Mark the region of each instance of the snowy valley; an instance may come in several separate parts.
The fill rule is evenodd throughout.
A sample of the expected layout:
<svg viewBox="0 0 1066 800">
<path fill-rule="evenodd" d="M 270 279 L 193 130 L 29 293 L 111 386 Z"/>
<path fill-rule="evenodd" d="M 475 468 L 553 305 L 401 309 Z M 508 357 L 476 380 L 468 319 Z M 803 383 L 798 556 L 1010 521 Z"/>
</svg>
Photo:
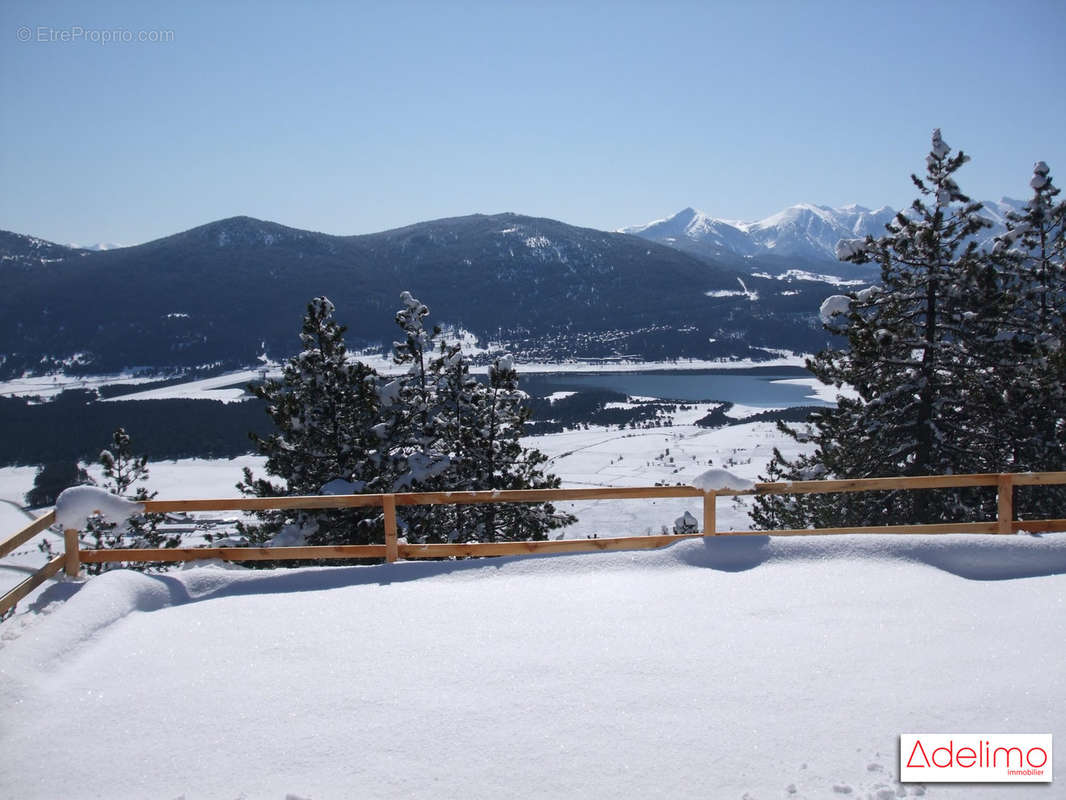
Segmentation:
<svg viewBox="0 0 1066 800">
<path fill-rule="evenodd" d="M 85 434 L 113 414 L 155 420 L 145 450 L 168 455 L 189 432 L 217 458 L 136 458 L 124 429 L 88 468 L 99 486 L 66 488 L 55 507 L 69 547 L 173 545 L 254 548 L 197 552 L 208 560 L 161 572 L 114 569 L 84 580 L 71 556 L 69 576 L 34 589 L 0 627 L 0 739 L 15 758 L 0 765 L 0 784 L 20 798 L 57 797 L 66 775 L 36 768 L 38 758 L 77 770 L 84 796 L 244 797 L 635 796 L 766 798 L 1021 798 L 1027 785 L 946 783 L 936 771 L 905 777 L 901 736 L 913 731 L 1022 731 L 1050 738 L 1066 721 L 1066 679 L 1060 665 L 1066 573 L 1063 493 L 1062 268 L 1055 255 L 1066 218 L 1042 161 L 1033 169 L 1036 198 L 991 252 L 968 244 L 987 227 L 950 176 L 963 164 L 935 131 L 927 163 L 932 205 L 919 205 L 880 242 L 849 240 L 838 252 L 858 269 L 766 261 L 758 271 L 733 271 L 657 246 L 516 216 L 462 218 L 406 228 L 357 247 L 405 253 L 416 269 L 473 242 L 496 259 L 495 292 L 532 285 L 542 328 L 511 328 L 491 340 L 455 323 L 444 337 L 423 302 L 402 291 L 391 363 L 370 345 L 348 352 L 334 302 L 318 295 L 306 307 L 297 355 L 278 361 L 261 340 L 258 368 L 112 376 L 17 375 L 3 386 L 11 431 L 52 430 L 75 474 L 90 446 L 47 421 L 67 415 Z M 792 252 L 789 238 L 810 250 L 846 228 L 857 236 L 889 210 L 800 208 L 767 223 L 728 227 L 689 210 L 665 227 L 692 244 L 743 247 Z M 231 248 L 340 247 L 340 241 L 240 218 L 181 234 L 177 244 L 235 261 Z M 669 286 L 623 309 L 634 329 L 607 328 L 604 312 L 643 281 L 648 256 L 670 274 L 700 281 L 680 305 L 663 305 Z M 342 558 L 385 555 L 386 564 L 258 570 L 215 559 L 254 555 L 276 562 L 283 547 L 324 544 Z M 256 514 L 191 511 L 127 521 L 153 489 L 168 498 L 266 497 Z M 0 524 L 18 529 L 47 469 L 0 468 Z M 527 489 L 651 486 L 684 487 L 683 498 L 544 500 Z M 36 543 L 20 541 L 0 567 L 0 590 L 14 585 L 45 560 Z M 478 545 L 530 553 L 534 542 L 553 548 L 629 547 L 631 551 L 468 559 Z M 816 328 L 850 344 L 801 358 L 802 336 L 776 348 L 774 335 Z M 247 445 L 212 438 L 225 427 L 248 433 L 250 414 L 270 418 Z M 1006 774 L 1054 787 L 1049 759 Z M 488 489 L 493 499 L 456 511 L 451 492 Z M 335 508 L 321 494 L 376 494 L 367 506 Z M 215 761 L 223 753 L 232 766 L 187 774 L 172 765 Z M 594 309 L 592 324 L 575 327 L 565 308 Z M 99 362 L 88 350 L 66 359 L 70 372 Z M 883 265 L 881 285 L 870 285 L 868 262 L 873 250 Z M 662 532 L 692 537 L 645 552 Z M 55 552 L 64 537 L 51 529 L 38 538 Z M 436 505 L 395 493 L 428 490 Z M 165 319 L 186 326 L 192 314 L 173 311 Z M 97 502 L 111 520 L 91 520 Z"/>
<path fill-rule="evenodd" d="M 1066 800 L 1066 198 L 1065 1 L 924 2 L 431 3 L 9 0 L 0 6 L 0 107 L 4 113 L 0 203 L 0 800 Z"/>
</svg>

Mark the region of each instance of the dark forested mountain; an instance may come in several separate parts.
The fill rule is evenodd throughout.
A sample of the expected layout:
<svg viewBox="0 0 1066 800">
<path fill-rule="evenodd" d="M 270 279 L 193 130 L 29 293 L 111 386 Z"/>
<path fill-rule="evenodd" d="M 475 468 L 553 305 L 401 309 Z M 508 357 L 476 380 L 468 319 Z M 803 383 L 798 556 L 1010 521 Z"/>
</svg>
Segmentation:
<svg viewBox="0 0 1066 800">
<path fill-rule="evenodd" d="M 596 357 L 626 355 L 644 358 L 766 356 L 761 348 L 816 349 L 826 342 L 815 312 L 828 291 L 826 284 L 796 274 L 784 278 L 758 277 L 633 236 L 575 227 L 553 220 L 502 213 L 443 219 L 370 235 L 331 236 L 238 216 L 137 246 L 104 251 L 76 250 L 13 234 L 0 233 L 0 368 L 6 375 L 64 367 L 69 370 L 102 371 L 141 366 L 154 367 L 249 363 L 264 352 L 277 359 L 295 351 L 300 320 L 309 299 L 323 293 L 333 300 L 352 346 L 388 344 L 394 336 L 393 316 L 402 290 L 409 289 L 430 306 L 435 321 L 454 324 L 525 354 L 538 357 Z"/>
<path fill-rule="evenodd" d="M 0 230 L 0 275 L 5 270 L 15 268 L 31 268 L 50 263 L 84 255 L 91 251 L 54 243 L 31 236 Z"/>
</svg>

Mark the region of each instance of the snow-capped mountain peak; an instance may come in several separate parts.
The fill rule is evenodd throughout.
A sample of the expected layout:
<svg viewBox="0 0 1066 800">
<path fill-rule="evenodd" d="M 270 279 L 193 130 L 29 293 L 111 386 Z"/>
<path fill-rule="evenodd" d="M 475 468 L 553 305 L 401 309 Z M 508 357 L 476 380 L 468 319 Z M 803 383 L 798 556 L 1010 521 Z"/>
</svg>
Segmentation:
<svg viewBox="0 0 1066 800">
<path fill-rule="evenodd" d="M 880 233 L 895 212 L 887 207 L 873 210 L 854 204 L 838 208 L 801 202 L 760 220 L 740 221 L 715 218 L 690 207 L 668 218 L 640 226 L 625 228 L 621 232 L 633 234 L 699 255 L 717 257 L 729 254 L 743 256 L 771 254 L 819 260 L 835 260 L 834 247 L 840 239 Z"/>
<path fill-rule="evenodd" d="M 982 201 L 982 209 L 980 215 L 991 221 L 996 235 L 1005 232 L 1007 215 L 1009 212 L 1021 213 L 1028 202 L 1007 197 L 1003 197 L 998 201 Z"/>
<path fill-rule="evenodd" d="M 83 245 L 76 243 L 67 243 L 66 246 L 75 249 L 79 249 L 93 251 L 104 251 L 120 249 L 127 245 L 111 242 L 98 242 L 93 244 Z"/>
<path fill-rule="evenodd" d="M 819 260 L 836 260 L 835 249 L 839 240 L 881 233 L 895 212 L 886 206 L 873 211 L 863 206 L 853 205 L 837 208 L 801 203 L 789 207 L 761 220 L 746 222 L 718 219 L 693 208 L 687 208 L 663 220 L 621 229 L 621 233 L 632 234 L 702 256 L 721 257 L 725 255 L 748 256 L 769 254 Z"/>
<path fill-rule="evenodd" d="M 879 235 L 895 212 L 886 206 L 874 212 L 865 207 L 854 204 L 840 208 L 801 203 L 746 226 L 745 232 L 749 234 L 761 251 L 780 255 L 835 260 L 835 244 L 842 238 L 862 237 L 868 234 Z"/>
<path fill-rule="evenodd" d="M 834 207 L 805 203 L 798 203 L 760 220 L 744 221 L 715 218 L 690 207 L 670 217 L 643 225 L 620 229 L 622 233 L 632 234 L 700 256 L 713 258 L 773 255 L 812 261 L 836 262 L 836 244 L 841 240 L 883 235 L 886 226 L 897 214 L 889 205 L 872 209 L 856 204 Z M 984 248 L 996 236 L 1005 232 L 1006 213 L 1021 210 L 1025 202 L 1005 197 L 998 201 L 984 201 L 981 215 L 991 222 L 991 227 L 982 232 L 979 242 Z"/>
<path fill-rule="evenodd" d="M 673 216 L 644 225 L 621 229 L 619 232 L 632 234 L 680 249 L 707 255 L 720 255 L 725 252 L 751 256 L 756 251 L 746 232 L 737 227 L 735 223 L 711 217 L 703 212 L 688 206 Z"/>
</svg>

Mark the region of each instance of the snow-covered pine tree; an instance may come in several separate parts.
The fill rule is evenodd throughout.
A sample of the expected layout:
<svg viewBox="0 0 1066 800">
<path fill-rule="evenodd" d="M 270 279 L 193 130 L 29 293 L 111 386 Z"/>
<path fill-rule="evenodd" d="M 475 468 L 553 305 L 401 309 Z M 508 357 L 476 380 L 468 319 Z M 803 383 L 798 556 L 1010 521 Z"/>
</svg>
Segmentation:
<svg viewBox="0 0 1066 800">
<path fill-rule="evenodd" d="M 996 361 L 991 367 L 984 390 L 985 408 L 1007 435 L 1000 443 L 998 470 L 1015 471 L 1066 470 L 1066 271 L 1066 201 L 1055 201 L 1060 192 L 1053 182 L 1047 163 L 1037 161 L 1030 184 L 1034 194 L 1021 211 L 1007 214 L 1007 232 L 998 238 L 992 255 L 1000 273 L 1002 320 L 995 344 Z M 1021 517 L 1055 515 L 1066 500 L 1066 491 L 1061 489 L 1029 488 L 1018 490 L 1016 511 Z"/>
<path fill-rule="evenodd" d="M 254 477 L 249 469 L 244 469 L 244 480 L 236 486 L 245 494 L 262 497 L 391 491 L 392 485 L 379 433 L 379 378 L 372 368 L 349 357 L 343 336 L 346 328 L 334 320 L 334 307 L 327 297 L 316 297 L 308 304 L 300 336 L 302 351 L 286 362 L 281 380 L 271 379 L 248 388 L 266 404 L 277 431 L 265 438 L 252 435 L 260 453 L 267 456 L 266 472 L 280 481 Z M 253 544 L 274 540 L 276 544 L 364 544 L 383 541 L 383 522 L 379 508 L 336 510 L 278 510 L 261 512 L 261 524 L 243 527 L 242 533 Z"/>
<path fill-rule="evenodd" d="M 269 438 L 252 437 L 267 459 L 266 472 L 280 481 L 254 477 L 248 469 L 238 487 L 246 494 L 269 497 L 339 491 L 356 493 L 541 488 L 557 487 L 558 479 L 543 472 L 544 455 L 521 447 L 519 440 L 528 411 L 522 406 L 512 359 L 505 357 L 492 366 L 488 386 L 469 374 L 469 366 L 458 346 L 441 341 L 439 329 L 427 330 L 425 320 L 430 310 L 406 291 L 395 319 L 405 336 L 394 348 L 394 362 L 408 367 L 406 374 L 384 381 L 372 369 L 348 356 L 343 340 L 344 328 L 333 319 L 334 307 L 324 296 L 310 302 L 301 333 L 303 351 L 285 364 L 282 380 L 270 380 L 249 389 L 264 401 L 277 429 Z M 546 531 L 574 521 L 570 515 L 556 514 L 551 504 L 534 504 L 512 510 L 481 506 L 403 506 L 397 515 L 403 536 L 421 542 L 546 538 Z M 248 542 L 334 544 L 383 541 L 383 517 L 378 509 L 348 509 L 341 511 L 272 511 L 260 513 L 261 524 L 241 528 Z"/>
<path fill-rule="evenodd" d="M 1007 232 L 997 239 L 994 254 L 1006 258 L 1016 271 L 1017 291 L 1016 327 L 1023 328 L 1028 322 L 1028 333 L 1036 340 L 1056 338 L 1061 336 L 1066 306 L 1066 200 L 1055 202 L 1061 191 L 1053 182 L 1048 165 L 1041 161 L 1036 163 L 1030 185 L 1034 194 L 1020 212 L 1008 212 L 1006 220 Z"/>
<path fill-rule="evenodd" d="M 487 386 L 469 373 L 469 363 L 457 345 L 440 339 L 440 328 L 425 329 L 429 309 L 405 291 L 395 320 L 404 332 L 404 341 L 395 343 L 395 363 L 409 366 L 408 373 L 387 391 L 390 402 L 383 404 L 386 436 L 396 471 L 395 491 L 471 491 L 500 489 L 557 488 L 559 480 L 542 470 L 547 458 L 538 451 L 524 449 L 519 441 L 527 415 L 512 358 L 504 356 L 490 366 Z M 573 516 L 557 513 L 551 503 L 512 505 L 411 506 L 400 509 L 400 519 L 409 540 L 423 542 L 545 539 L 547 531 L 573 522 Z"/>
<path fill-rule="evenodd" d="M 967 430 L 975 456 L 967 471 L 974 472 L 994 472 L 1009 471 L 1015 462 L 1016 422 L 1012 417 L 1012 396 L 1016 391 L 1009 373 L 1015 372 L 1015 359 L 1021 356 L 1019 344 L 1009 332 L 1008 324 L 1020 285 L 1012 277 L 1010 270 L 1002 269 L 1003 259 L 989 258 L 978 274 L 973 296 L 975 301 L 963 319 L 959 336 L 969 343 L 969 366 L 962 378 L 967 395 L 969 423 Z"/>
<path fill-rule="evenodd" d="M 441 329 L 427 330 L 425 321 L 431 311 L 405 290 L 401 295 L 402 308 L 396 312 L 395 321 L 403 332 L 404 339 L 394 343 L 393 362 L 408 368 L 406 373 L 383 387 L 381 391 L 382 422 L 375 428 L 382 443 L 383 458 L 389 467 L 391 492 L 434 491 L 444 487 L 442 477 L 451 463 L 443 447 L 437 383 L 441 371 L 433 355 Z M 439 542 L 447 525 L 444 510 L 439 506 L 409 506 L 398 509 L 398 523 L 408 540 L 422 542 Z"/>
<path fill-rule="evenodd" d="M 473 394 L 469 434 L 463 439 L 464 447 L 461 458 L 475 490 L 515 490 L 557 488 L 561 483 L 557 477 L 543 471 L 548 458 L 538 450 L 523 447 L 520 440 L 530 412 L 523 403 L 527 396 L 519 389 L 518 376 L 511 355 L 498 357 L 488 368 L 488 386 L 480 385 Z M 511 503 L 472 506 L 466 536 L 481 541 L 541 540 L 547 538 L 547 531 L 572 524 L 576 517 L 557 511 L 552 503 Z"/>
<path fill-rule="evenodd" d="M 971 317 L 984 262 L 973 236 L 989 223 L 977 214 L 981 207 L 962 193 L 953 175 L 969 158 L 961 151 L 953 153 L 936 129 L 923 178 L 911 177 L 921 196 L 886 226 L 886 236 L 840 242 L 838 257 L 859 263 L 876 260 L 881 264 L 881 286 L 827 300 L 821 311 L 826 329 L 848 337 L 848 349 L 822 351 L 807 366 L 823 384 L 855 388 L 858 399 L 840 398 L 837 408 L 824 410 L 815 417 L 809 439 L 817 446 L 812 458 L 793 463 L 777 458 L 771 468 L 787 479 L 804 479 L 815 466 L 823 478 L 853 478 L 889 475 L 931 475 L 970 471 L 980 460 L 965 377 L 973 365 L 972 344 L 962 335 Z M 967 517 L 986 499 L 971 490 L 817 496 L 798 502 L 791 498 L 769 496 L 757 499 L 755 519 L 769 520 L 791 512 L 794 522 L 823 525 L 826 518 L 845 525 L 948 521 Z"/>
<path fill-rule="evenodd" d="M 447 456 L 447 469 L 435 477 L 433 483 L 445 490 L 470 491 L 478 488 L 480 475 L 475 455 L 478 451 L 478 417 L 485 393 L 485 385 L 470 373 L 468 362 L 458 345 L 440 339 L 429 363 L 429 371 L 433 377 L 434 397 L 434 429 L 438 437 L 436 449 Z M 439 507 L 427 540 L 440 541 L 477 540 L 477 506 L 456 505 Z"/>
<path fill-rule="evenodd" d="M 98 485 L 112 494 L 140 502 L 154 498 L 157 493 L 149 491 L 145 484 L 149 477 L 147 457 L 134 455 L 129 434 L 121 427 L 114 431 L 110 445 L 100 453 L 98 461 L 102 468 L 103 479 Z M 157 528 L 164 518 L 162 514 L 143 514 L 130 517 L 122 526 L 91 517 L 80 537 L 80 546 L 84 549 L 145 548 L 176 547 L 180 545 L 180 535 L 167 536 Z M 118 568 L 159 571 L 168 569 L 170 564 L 116 562 L 112 563 L 89 563 L 85 565 L 87 573 L 91 575 Z"/>
</svg>

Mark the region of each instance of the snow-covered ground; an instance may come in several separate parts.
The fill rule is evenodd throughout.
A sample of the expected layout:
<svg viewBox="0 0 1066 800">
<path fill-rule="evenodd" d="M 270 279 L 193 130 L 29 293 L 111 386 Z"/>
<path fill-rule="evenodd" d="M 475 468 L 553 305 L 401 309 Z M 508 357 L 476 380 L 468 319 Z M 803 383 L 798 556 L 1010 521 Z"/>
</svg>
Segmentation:
<svg viewBox="0 0 1066 800">
<path fill-rule="evenodd" d="M 526 441 L 550 457 L 548 469 L 561 477 L 564 488 L 653 486 L 658 483 L 688 485 L 710 467 L 725 468 L 743 479 L 754 480 L 763 475 L 775 445 L 787 455 L 795 455 L 801 446 L 779 432 L 773 423 L 752 423 L 715 429 L 702 428 L 692 424 L 718 404 L 699 403 L 675 414 L 673 428 L 626 430 L 589 429 L 532 437 Z M 576 514 L 579 522 L 560 531 L 567 538 L 628 536 L 661 533 L 663 527 L 672 528 L 674 520 L 687 511 L 701 519 L 701 500 L 683 498 L 650 500 L 606 500 L 556 503 L 558 508 Z M 719 498 L 717 509 L 719 530 L 748 530 L 750 498 Z"/>
<path fill-rule="evenodd" d="M 118 571 L 87 580 L 48 582 L 0 628 L 0 798 L 105 797 L 109 798 L 586 797 L 812 798 L 833 797 L 1016 797 L 1041 787 L 898 785 L 898 734 L 917 731 L 1057 732 L 1066 720 L 1066 613 L 1066 533 L 1045 536 L 745 537 L 688 541 L 660 551 L 270 571 L 204 566 L 153 576 Z M 529 438 L 568 487 L 690 483 L 709 468 L 725 469 L 745 480 L 760 477 L 775 445 L 793 455 L 799 446 L 766 422 L 708 430 L 693 424 L 718 404 L 696 403 L 674 412 L 671 428 L 617 430 L 600 427 Z M 687 510 L 700 517 L 698 500 L 560 503 L 580 517 L 565 537 L 655 534 Z M 261 474 L 263 458 L 152 463 L 150 485 L 163 498 L 234 496 L 244 465 Z M 0 468 L 0 537 L 25 524 L 22 496 L 32 485 L 34 468 Z M 0 590 L 44 562 L 33 541 L 2 561 Z M 746 500 L 721 498 L 718 529 L 747 529 Z"/>
<path fill-rule="evenodd" d="M 249 397 L 244 387 L 250 382 L 260 380 L 265 371 L 259 370 L 246 370 L 237 372 L 231 372 L 209 378 L 158 388 L 142 391 L 107 399 L 105 402 L 119 402 L 133 400 L 185 399 L 209 399 L 224 402 L 239 402 Z"/>
<path fill-rule="evenodd" d="M 202 567 L 153 577 L 119 570 L 81 583 L 60 583 L 0 629 L 0 793 L 12 798 L 481 798 L 517 797 L 822 798 L 998 798 L 1063 796 L 1054 786 L 898 784 L 898 736 L 913 731 L 1059 732 L 1066 730 L 1066 613 L 1066 536 L 966 536 L 775 539 L 761 536 L 686 541 L 660 551 L 272 571 Z"/>
<path fill-rule="evenodd" d="M 719 405 L 715 403 L 696 403 L 672 413 L 673 428 L 619 430 L 600 427 L 525 438 L 524 445 L 542 450 L 550 459 L 547 470 L 561 477 L 563 487 L 576 488 L 688 483 L 711 467 L 722 468 L 751 481 L 763 474 L 775 446 L 787 454 L 795 454 L 800 446 L 780 433 L 772 423 L 752 423 L 710 430 L 693 424 Z M 557 508 L 576 514 L 578 522 L 553 534 L 567 538 L 609 537 L 660 533 L 686 511 L 701 519 L 700 500 L 681 499 L 586 501 L 558 503 Z M 228 460 L 187 459 L 150 463 L 149 489 L 156 491 L 159 499 L 227 498 L 240 496 L 235 487 L 245 466 L 263 476 L 264 458 L 250 455 Z M 0 468 L 0 501 L 0 534 L 2 540 L 28 522 L 28 514 L 16 508 L 33 485 L 34 467 Z M 48 539 L 57 551 L 62 549 L 62 535 L 47 533 L 27 543 L 0 561 L 0 592 L 10 588 L 46 561 L 38 549 L 40 539 Z M 718 530 L 748 530 L 750 498 L 720 498 L 718 506 Z M 219 512 L 195 515 L 212 518 L 238 518 L 240 514 Z M 102 478 L 98 464 L 89 466 L 89 475 L 98 480 Z"/>
<path fill-rule="evenodd" d="M 673 427 L 617 430 L 598 426 L 523 439 L 525 446 L 537 448 L 549 456 L 548 470 L 560 477 L 565 488 L 688 484 L 711 466 L 727 469 L 744 479 L 754 480 L 763 474 L 775 446 L 787 454 L 796 454 L 800 445 L 780 433 L 773 423 L 752 423 L 716 429 L 703 428 L 693 424 L 719 405 L 715 403 L 696 403 L 672 413 Z M 674 500 L 582 501 L 557 505 L 579 516 L 578 523 L 559 531 L 567 538 L 637 535 L 659 532 L 687 510 L 700 517 L 700 501 L 682 498 Z M 240 496 L 235 487 L 245 466 L 262 476 L 264 458 L 250 455 L 228 460 L 187 459 L 151 463 L 148 487 L 158 493 L 158 499 L 223 498 Z M 19 504 L 33 483 L 34 468 L 0 468 L 0 497 Z M 748 498 L 718 500 L 719 530 L 748 530 Z M 22 526 L 26 517 L 7 503 L 0 504 L 0 539 Z M 8 561 L 20 567 L 24 566 L 19 556 L 26 555 L 29 565 L 42 563 L 34 541 L 0 563 L 0 584 Z M 99 466 L 89 466 L 90 475 L 100 480 Z"/>
<path fill-rule="evenodd" d="M 92 389 L 111 384 L 136 384 L 150 382 L 158 378 L 121 374 L 97 376 L 70 376 L 59 374 L 31 377 L 22 377 L 0 382 L 0 396 L 22 396 L 51 398 L 68 389 Z"/>
<path fill-rule="evenodd" d="M 32 512 L 23 508 L 26 493 L 33 485 L 36 468 L 30 467 L 0 467 L 0 541 L 5 540 L 40 515 L 42 511 Z M 62 549 L 62 535 L 46 532 L 23 545 L 12 553 L 0 559 L 0 593 L 8 591 L 44 565 L 46 559 L 38 549 L 38 542 L 45 538 L 52 542 L 58 551 Z"/>
<path fill-rule="evenodd" d="M 234 485 L 242 478 L 242 468 L 246 466 L 261 474 L 265 458 L 250 455 L 228 460 L 189 459 L 150 463 L 149 489 L 159 492 L 159 499 L 202 498 L 226 498 L 240 496 Z M 36 469 L 32 467 L 0 467 L 0 541 L 7 538 L 47 509 L 28 511 L 22 508 L 26 494 L 33 485 Z M 42 566 L 47 561 L 38 546 L 41 541 L 47 540 L 58 553 L 64 548 L 62 534 L 47 530 L 0 560 L 0 593 L 6 592 Z M 100 465 L 89 465 L 88 474 L 99 482 L 102 478 Z M 198 516 L 214 518 L 239 516 L 232 514 L 213 513 Z"/>
<path fill-rule="evenodd" d="M 850 385 L 839 388 L 824 384 L 813 378 L 779 379 L 772 381 L 773 383 L 787 385 L 803 386 L 810 389 L 809 399 L 818 400 L 836 405 L 839 395 L 852 399 L 858 398 L 858 394 Z"/>
</svg>

